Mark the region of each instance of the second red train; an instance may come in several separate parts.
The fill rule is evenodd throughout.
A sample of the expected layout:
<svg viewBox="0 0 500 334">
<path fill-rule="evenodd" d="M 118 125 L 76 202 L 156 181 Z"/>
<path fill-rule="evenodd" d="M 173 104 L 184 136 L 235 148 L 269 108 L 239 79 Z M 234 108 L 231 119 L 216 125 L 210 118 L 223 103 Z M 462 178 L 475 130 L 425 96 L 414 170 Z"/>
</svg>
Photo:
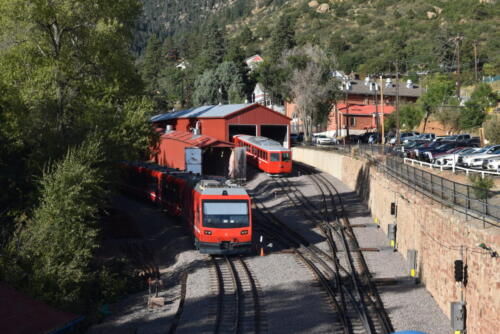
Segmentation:
<svg viewBox="0 0 500 334">
<path fill-rule="evenodd" d="M 288 174 L 292 172 L 292 157 L 291 150 L 283 147 L 280 143 L 265 137 L 244 135 L 237 135 L 233 137 L 234 142 L 237 147 L 246 147 L 247 161 L 268 174 Z"/>
</svg>

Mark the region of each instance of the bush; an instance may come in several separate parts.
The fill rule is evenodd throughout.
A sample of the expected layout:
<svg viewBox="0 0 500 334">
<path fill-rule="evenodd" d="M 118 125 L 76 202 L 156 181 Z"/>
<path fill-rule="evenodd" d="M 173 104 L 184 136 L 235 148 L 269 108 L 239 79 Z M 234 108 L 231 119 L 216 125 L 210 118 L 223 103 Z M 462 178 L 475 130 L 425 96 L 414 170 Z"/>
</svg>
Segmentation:
<svg viewBox="0 0 500 334">
<path fill-rule="evenodd" d="M 489 140 L 491 144 L 500 144 L 500 116 L 498 115 L 491 115 L 486 121 L 484 125 L 485 137 Z"/>
<path fill-rule="evenodd" d="M 488 198 L 489 197 L 489 193 L 491 189 L 494 185 L 494 181 L 491 177 L 486 177 L 482 178 L 481 175 L 477 174 L 470 174 L 469 178 L 472 184 L 474 193 L 476 198 L 479 199 L 484 200 Z"/>
</svg>

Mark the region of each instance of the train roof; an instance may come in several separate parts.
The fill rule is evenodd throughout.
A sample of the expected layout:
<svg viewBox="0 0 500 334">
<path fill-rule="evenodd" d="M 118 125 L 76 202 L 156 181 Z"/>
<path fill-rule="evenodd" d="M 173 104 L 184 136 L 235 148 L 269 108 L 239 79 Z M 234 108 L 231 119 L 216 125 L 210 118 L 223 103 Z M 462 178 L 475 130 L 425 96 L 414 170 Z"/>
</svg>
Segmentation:
<svg viewBox="0 0 500 334">
<path fill-rule="evenodd" d="M 257 136 L 243 135 L 238 135 L 237 137 L 251 144 L 261 148 L 268 151 L 283 152 L 289 152 L 290 150 L 286 148 L 285 148 L 278 142 L 274 140 L 270 139 L 266 137 Z"/>
<path fill-rule="evenodd" d="M 202 179 L 197 185 L 195 189 L 203 195 L 248 195 L 246 191 L 243 187 L 231 183 L 227 183 L 224 179 Z"/>
<path fill-rule="evenodd" d="M 184 179 L 194 188 L 200 193 L 204 195 L 248 195 L 244 188 L 229 181 L 222 177 L 218 177 L 214 176 L 212 177 L 195 174 L 155 164 L 156 163 L 142 162 L 126 162 L 126 164 L 137 167 L 141 167 L 149 169 L 153 171 L 174 175 L 177 177 Z"/>
</svg>

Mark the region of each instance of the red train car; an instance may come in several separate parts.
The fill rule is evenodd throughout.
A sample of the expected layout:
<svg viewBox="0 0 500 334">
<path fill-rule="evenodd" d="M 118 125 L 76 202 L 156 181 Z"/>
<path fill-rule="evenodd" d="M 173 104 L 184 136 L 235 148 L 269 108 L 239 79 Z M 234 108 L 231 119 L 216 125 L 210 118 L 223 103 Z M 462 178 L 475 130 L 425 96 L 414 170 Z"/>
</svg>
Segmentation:
<svg viewBox="0 0 500 334">
<path fill-rule="evenodd" d="M 182 217 L 193 232 L 196 247 L 201 253 L 210 254 L 240 254 L 252 252 L 252 227 L 251 200 L 245 189 L 239 186 L 227 183 L 225 179 L 220 178 L 204 179 L 201 175 L 183 172 L 154 164 L 142 163 L 124 163 L 122 171 L 125 190 L 146 198 L 166 209 L 172 215 Z"/>
<path fill-rule="evenodd" d="M 248 162 L 254 165 L 258 168 L 270 174 L 287 174 L 292 172 L 292 159 L 291 150 L 284 147 L 277 142 L 266 137 L 243 135 L 237 135 L 233 137 L 235 145 L 239 147 L 246 147 L 246 150 Z"/>
</svg>

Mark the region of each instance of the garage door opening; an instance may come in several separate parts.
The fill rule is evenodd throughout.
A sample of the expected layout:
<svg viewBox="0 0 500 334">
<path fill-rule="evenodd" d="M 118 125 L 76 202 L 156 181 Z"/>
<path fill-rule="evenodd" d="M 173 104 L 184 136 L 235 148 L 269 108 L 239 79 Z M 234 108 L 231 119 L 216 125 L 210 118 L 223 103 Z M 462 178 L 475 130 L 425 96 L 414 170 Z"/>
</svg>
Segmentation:
<svg viewBox="0 0 500 334">
<path fill-rule="evenodd" d="M 279 142 L 281 144 L 285 147 L 288 147 L 288 132 L 287 128 L 289 128 L 285 125 L 261 125 L 261 136 L 269 138 Z"/>
<path fill-rule="evenodd" d="M 247 135 L 256 136 L 256 125 L 229 125 L 229 141 L 232 142 L 233 140 L 233 136 L 236 135 L 242 134 L 243 135 Z"/>
<path fill-rule="evenodd" d="M 216 147 L 211 147 L 203 150 L 203 161 L 202 172 L 204 175 L 221 176 L 226 177 L 228 176 L 229 160 L 231 153 L 231 148 L 226 147 L 222 148 Z"/>
</svg>

